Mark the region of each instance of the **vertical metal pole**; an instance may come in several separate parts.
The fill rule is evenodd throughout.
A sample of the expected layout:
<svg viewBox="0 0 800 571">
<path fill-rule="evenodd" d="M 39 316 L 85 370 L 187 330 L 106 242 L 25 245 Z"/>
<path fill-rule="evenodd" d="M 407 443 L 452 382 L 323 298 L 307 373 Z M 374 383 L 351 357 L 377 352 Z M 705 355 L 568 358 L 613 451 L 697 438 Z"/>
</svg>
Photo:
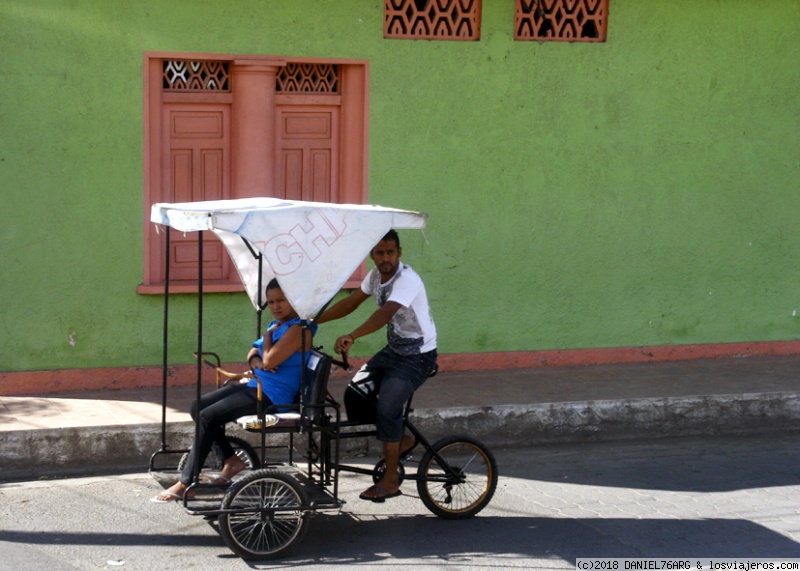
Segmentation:
<svg viewBox="0 0 800 571">
<path fill-rule="evenodd" d="M 308 372 L 308 364 L 307 357 L 309 350 L 306 344 L 307 334 L 310 330 L 309 320 L 305 319 L 301 319 L 301 381 L 300 404 L 300 414 L 302 419 L 307 418 L 309 414 L 314 414 L 314 410 L 310 412 L 305 408 L 309 405 L 307 396 L 309 380 L 309 377 L 314 378 Z M 307 438 L 307 443 L 310 452 L 311 439 L 313 438 L 313 427 L 309 427 Z M 307 473 L 311 476 L 312 464 L 312 454 L 308 453 Z M 303 431 L 303 423 L 301 420 L 300 427 L 301 434 Z"/>
<path fill-rule="evenodd" d="M 257 316 L 257 324 L 256 339 L 260 338 L 262 330 L 262 316 L 263 308 L 262 295 L 264 295 L 263 288 L 263 255 L 259 251 L 258 258 L 258 269 L 259 273 L 258 277 Z"/>
<path fill-rule="evenodd" d="M 163 344 L 162 379 L 162 408 L 161 431 L 161 451 L 166 450 L 166 418 L 167 396 L 168 360 L 168 320 L 169 298 L 170 264 L 170 242 L 171 228 L 167 225 L 166 230 L 165 273 L 164 294 Z"/>
<path fill-rule="evenodd" d="M 201 464 L 199 450 L 200 415 L 201 411 L 200 403 L 201 397 L 202 354 L 203 296 L 203 232 L 198 230 L 198 314 L 197 363 L 196 370 L 197 374 L 196 387 L 196 410 L 197 417 L 195 421 L 195 435 L 193 448 L 194 452 L 193 457 L 193 481 L 198 484 Z"/>
<path fill-rule="evenodd" d="M 300 395 L 301 413 L 303 407 L 306 405 L 307 385 L 309 381 L 307 371 L 307 357 L 308 349 L 306 344 L 307 336 L 306 338 L 307 333 L 310 329 L 310 325 L 307 319 L 301 319 L 301 364 L 301 391 Z"/>
</svg>

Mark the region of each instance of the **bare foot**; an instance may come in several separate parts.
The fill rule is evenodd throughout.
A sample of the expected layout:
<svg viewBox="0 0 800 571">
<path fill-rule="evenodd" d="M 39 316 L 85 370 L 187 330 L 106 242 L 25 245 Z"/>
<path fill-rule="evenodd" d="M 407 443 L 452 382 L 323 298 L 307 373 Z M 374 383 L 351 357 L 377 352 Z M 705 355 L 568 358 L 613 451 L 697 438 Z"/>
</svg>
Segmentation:
<svg viewBox="0 0 800 571">
<path fill-rule="evenodd" d="M 227 482 L 231 481 L 237 474 L 246 468 L 246 464 L 235 454 L 225 460 L 220 475 L 221 479 Z"/>
<path fill-rule="evenodd" d="M 395 478 L 390 478 L 388 474 L 385 474 L 382 479 L 375 483 L 375 487 L 381 489 L 390 494 L 395 494 L 400 488 L 400 484 L 398 479 L 395 474 Z"/>
<path fill-rule="evenodd" d="M 179 481 L 151 499 L 151 501 L 158 503 L 162 503 L 182 500 L 188 486 Z"/>
</svg>

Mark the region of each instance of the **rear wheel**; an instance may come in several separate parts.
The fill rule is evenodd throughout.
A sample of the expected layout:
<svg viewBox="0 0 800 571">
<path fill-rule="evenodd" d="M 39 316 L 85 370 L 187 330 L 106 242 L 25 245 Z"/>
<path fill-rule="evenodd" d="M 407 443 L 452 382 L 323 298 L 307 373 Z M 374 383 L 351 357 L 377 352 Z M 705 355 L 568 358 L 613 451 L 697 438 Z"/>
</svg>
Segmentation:
<svg viewBox="0 0 800 571">
<path fill-rule="evenodd" d="M 497 485 L 497 465 L 493 455 L 479 440 L 466 436 L 455 435 L 446 437 L 436 442 L 422 457 L 417 474 L 417 488 L 421 499 L 427 508 L 437 516 L 447 519 L 462 519 L 474 516 L 490 502 Z"/>
<path fill-rule="evenodd" d="M 306 532 L 309 524 L 308 513 L 304 509 L 308 504 L 305 492 L 298 482 L 289 475 L 273 470 L 258 470 L 237 481 L 228 491 L 222 501 L 221 510 L 241 510 L 241 513 L 221 514 L 218 520 L 220 533 L 227 546 L 236 554 L 246 560 L 258 560 L 271 559 L 285 554 Z"/>
</svg>

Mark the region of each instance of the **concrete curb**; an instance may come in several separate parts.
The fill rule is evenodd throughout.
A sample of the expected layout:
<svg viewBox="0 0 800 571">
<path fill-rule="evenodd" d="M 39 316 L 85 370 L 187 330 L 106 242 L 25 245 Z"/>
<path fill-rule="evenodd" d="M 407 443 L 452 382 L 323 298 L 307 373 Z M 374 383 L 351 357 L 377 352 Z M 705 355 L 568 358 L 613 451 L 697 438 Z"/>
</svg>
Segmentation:
<svg viewBox="0 0 800 571">
<path fill-rule="evenodd" d="M 455 408 L 415 411 L 415 418 L 425 434 L 437 438 L 447 434 L 462 433 L 476 435 L 489 446 L 515 447 L 532 445 L 610 440 L 676 437 L 716 434 L 750 434 L 800 428 L 800 394 L 786 392 L 683 397 L 649 398 L 563 402 L 526 405 L 507 405 L 481 408 Z"/>
<path fill-rule="evenodd" d="M 562 402 L 532 404 L 414 410 L 413 420 L 431 442 L 450 434 L 465 434 L 477 437 L 490 447 L 515 447 L 546 444 L 688 436 L 715 434 L 749 434 L 800 429 L 800 392 L 774 392 L 721 395 Z M 161 424 L 119 425 L 6 432 L 0 454 L 0 480 L 33 479 L 56 476 L 72 476 L 147 470 L 150 457 L 161 446 Z M 195 426 L 190 422 L 170 423 L 167 428 L 167 441 L 172 448 L 191 445 Z M 258 435 L 247 435 L 251 441 L 258 443 Z M 358 444 L 366 452 L 371 443 Z"/>
</svg>

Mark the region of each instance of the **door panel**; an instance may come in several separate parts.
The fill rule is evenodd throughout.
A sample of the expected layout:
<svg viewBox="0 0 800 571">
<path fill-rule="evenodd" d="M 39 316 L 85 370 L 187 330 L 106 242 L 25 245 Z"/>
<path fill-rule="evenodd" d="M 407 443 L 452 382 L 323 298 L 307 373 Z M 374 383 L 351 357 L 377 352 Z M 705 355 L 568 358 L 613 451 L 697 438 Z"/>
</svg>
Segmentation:
<svg viewBox="0 0 800 571">
<path fill-rule="evenodd" d="M 284 198 L 311 201 L 328 202 L 338 195 L 339 129 L 339 106 L 305 105 L 279 105 L 276 110 L 276 152 L 277 156 L 276 189 Z"/>
<path fill-rule="evenodd" d="M 166 146 L 169 150 L 169 163 L 164 170 L 164 185 L 169 202 L 181 202 L 230 199 L 229 162 L 229 106 L 225 105 L 180 103 L 164 105 Z M 171 239 L 171 280 L 196 280 L 198 274 L 197 235 L 193 233 L 188 235 L 172 230 Z M 231 270 L 229 260 L 220 241 L 211 233 L 204 233 L 204 280 L 222 280 L 227 278 Z"/>
</svg>

